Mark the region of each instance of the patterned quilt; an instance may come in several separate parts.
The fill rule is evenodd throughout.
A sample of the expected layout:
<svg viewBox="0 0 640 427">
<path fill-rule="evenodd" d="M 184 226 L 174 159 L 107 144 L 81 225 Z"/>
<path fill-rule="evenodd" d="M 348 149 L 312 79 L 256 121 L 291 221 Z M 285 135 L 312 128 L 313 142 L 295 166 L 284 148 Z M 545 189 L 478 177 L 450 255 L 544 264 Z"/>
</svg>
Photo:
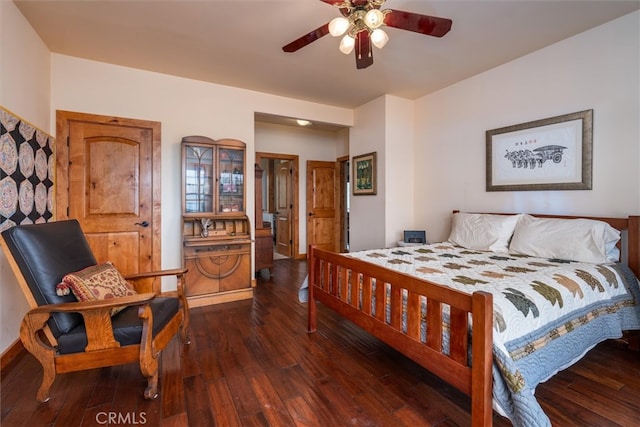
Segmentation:
<svg viewBox="0 0 640 427">
<path fill-rule="evenodd" d="M 534 396 L 536 386 L 581 358 L 588 350 L 603 340 L 621 337 L 623 330 L 640 329 L 640 290 L 638 280 L 628 268 L 621 264 L 589 264 L 557 259 L 545 259 L 511 254 L 468 250 L 448 243 L 440 243 L 419 246 L 362 251 L 345 255 L 409 274 L 468 293 L 481 290 L 493 293 L 494 309 L 493 337 L 494 369 L 494 408 L 509 418 L 517 426 L 549 426 L 550 422 Z"/>
</svg>

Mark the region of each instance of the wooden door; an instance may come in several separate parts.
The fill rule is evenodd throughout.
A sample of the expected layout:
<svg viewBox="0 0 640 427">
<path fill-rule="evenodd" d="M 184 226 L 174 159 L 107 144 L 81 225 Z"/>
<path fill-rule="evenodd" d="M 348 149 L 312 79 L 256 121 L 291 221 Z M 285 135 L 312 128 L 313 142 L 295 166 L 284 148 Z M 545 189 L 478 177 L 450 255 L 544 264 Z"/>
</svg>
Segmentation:
<svg viewBox="0 0 640 427">
<path fill-rule="evenodd" d="M 293 202 L 293 161 L 289 160 L 284 162 L 276 163 L 275 168 L 275 214 L 276 244 L 276 251 L 280 254 L 289 257 L 293 257 L 292 250 L 293 241 L 292 236 L 293 216 L 292 214 L 294 205 Z"/>
<path fill-rule="evenodd" d="M 110 261 L 124 274 L 129 274 L 160 269 L 160 123 L 122 118 L 57 111 L 57 184 L 56 203 L 58 219 L 73 218 L 78 219 L 99 262 Z"/>
<path fill-rule="evenodd" d="M 307 161 L 307 245 L 315 245 L 319 248 L 336 252 L 339 251 L 339 233 L 340 215 L 339 210 L 340 202 L 338 197 L 339 181 L 339 175 L 335 162 L 317 161 Z"/>
</svg>

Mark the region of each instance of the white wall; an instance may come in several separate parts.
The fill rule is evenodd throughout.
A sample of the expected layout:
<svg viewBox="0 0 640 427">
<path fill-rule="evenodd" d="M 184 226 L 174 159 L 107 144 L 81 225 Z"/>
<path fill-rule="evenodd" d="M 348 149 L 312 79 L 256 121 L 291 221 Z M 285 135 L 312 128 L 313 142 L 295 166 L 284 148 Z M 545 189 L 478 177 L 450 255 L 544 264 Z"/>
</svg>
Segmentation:
<svg viewBox="0 0 640 427">
<path fill-rule="evenodd" d="M 336 132 L 317 130 L 310 128 L 304 128 L 257 122 L 255 126 L 255 152 L 261 152 L 294 155 L 299 155 L 299 186 L 298 190 L 299 209 L 298 213 L 299 223 L 299 253 L 306 254 L 307 250 L 306 203 L 306 183 L 307 161 L 311 160 L 318 161 L 335 161 L 339 157 L 345 155 L 345 145 L 344 141 L 345 131 Z"/>
<path fill-rule="evenodd" d="M 564 214 L 622 215 L 640 214 L 640 12 L 635 12 L 422 98 L 416 102 L 415 199 L 415 227 L 425 228 L 432 242 L 448 238 L 450 210 L 522 212 Z M 593 190 L 587 191 L 485 192 L 485 131 L 502 127 L 579 111 L 594 109 L 593 138 Z"/>
<path fill-rule="evenodd" d="M 385 185 L 385 247 L 396 246 L 398 241 L 403 239 L 403 231 L 412 228 L 414 221 L 413 196 L 416 184 L 414 178 L 415 171 L 413 157 L 415 143 L 414 126 L 414 102 L 405 99 L 387 95 L 385 99 L 385 164 L 381 166 L 379 171 L 384 173 Z"/>
<path fill-rule="evenodd" d="M 0 104 L 28 122 L 46 132 L 53 131 L 50 127 L 50 55 L 46 46 L 35 31 L 31 27 L 13 2 L 0 1 Z"/>
<path fill-rule="evenodd" d="M 311 120 L 351 126 L 353 114 L 351 110 L 291 99 L 203 82 L 55 54 L 52 57 L 52 116 L 57 109 L 159 121 L 162 125 L 162 268 L 173 268 L 181 265 L 180 192 L 181 173 L 180 156 L 180 140 L 187 135 L 204 135 L 214 139 L 233 138 L 241 140 L 247 144 L 247 165 L 255 164 L 255 148 L 254 115 L 256 111 L 289 116 L 301 115 Z M 254 186 L 253 174 L 248 174 L 247 189 L 247 211 L 254 225 Z M 172 285 L 162 284 L 166 289 Z"/>
<path fill-rule="evenodd" d="M 414 102 L 387 94 L 356 109 L 356 126 L 351 130 L 350 157 L 376 152 L 377 164 L 377 184 L 376 195 L 351 195 L 350 230 L 350 247 L 353 251 L 372 248 L 395 246 L 403 237 L 404 230 L 413 228 L 414 220 L 413 197 L 415 184 L 414 177 Z"/>
<path fill-rule="evenodd" d="M 351 129 L 349 155 L 353 163 L 353 157 L 373 152 L 377 152 L 377 195 L 351 195 L 350 224 L 350 250 L 354 251 L 385 246 L 385 189 L 384 168 L 386 157 L 386 119 L 385 110 L 386 100 L 383 96 L 355 109 L 355 126 Z"/>
<path fill-rule="evenodd" d="M 0 1 L 0 104 L 14 114 L 46 132 L 51 133 L 49 109 L 50 101 L 50 56 L 47 48 L 16 7 L 13 2 Z M 28 305 L 10 268 L 4 254 L 0 253 L 0 353 L 4 351 L 17 340 L 20 322 L 28 309 Z"/>
</svg>

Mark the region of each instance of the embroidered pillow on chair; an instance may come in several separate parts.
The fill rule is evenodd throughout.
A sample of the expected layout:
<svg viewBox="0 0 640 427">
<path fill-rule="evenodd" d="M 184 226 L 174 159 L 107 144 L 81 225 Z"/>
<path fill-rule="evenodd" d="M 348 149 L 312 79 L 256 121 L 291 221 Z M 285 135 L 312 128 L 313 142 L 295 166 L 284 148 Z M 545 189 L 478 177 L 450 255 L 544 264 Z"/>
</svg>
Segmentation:
<svg viewBox="0 0 640 427">
<path fill-rule="evenodd" d="M 83 301 L 100 300 L 138 294 L 116 268 L 109 262 L 88 267 L 80 271 L 68 274 L 64 276 L 61 283 L 57 285 L 56 292 L 60 295 L 66 295 L 71 291 L 79 301 Z M 112 315 L 114 315 L 126 307 L 112 309 Z"/>
</svg>

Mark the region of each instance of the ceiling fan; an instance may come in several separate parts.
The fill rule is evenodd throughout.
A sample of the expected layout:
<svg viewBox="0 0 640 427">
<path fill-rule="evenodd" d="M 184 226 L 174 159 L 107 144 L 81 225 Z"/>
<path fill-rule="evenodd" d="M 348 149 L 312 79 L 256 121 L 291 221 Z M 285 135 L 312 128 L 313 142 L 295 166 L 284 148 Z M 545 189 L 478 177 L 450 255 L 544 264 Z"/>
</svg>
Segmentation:
<svg viewBox="0 0 640 427">
<path fill-rule="evenodd" d="M 381 10 L 380 8 L 387 0 L 319 0 L 339 8 L 343 16 L 339 17 L 284 46 L 283 51 L 288 52 L 294 52 L 324 36 L 330 34 L 337 37 L 344 34 L 339 48 L 341 52 L 348 54 L 355 49 L 356 65 L 357 69 L 363 69 L 373 64 L 372 45 L 381 48 L 387 43 L 388 37 L 381 27 L 385 25 L 436 37 L 441 37 L 448 33 L 453 22 L 449 19 L 390 9 Z"/>
</svg>

